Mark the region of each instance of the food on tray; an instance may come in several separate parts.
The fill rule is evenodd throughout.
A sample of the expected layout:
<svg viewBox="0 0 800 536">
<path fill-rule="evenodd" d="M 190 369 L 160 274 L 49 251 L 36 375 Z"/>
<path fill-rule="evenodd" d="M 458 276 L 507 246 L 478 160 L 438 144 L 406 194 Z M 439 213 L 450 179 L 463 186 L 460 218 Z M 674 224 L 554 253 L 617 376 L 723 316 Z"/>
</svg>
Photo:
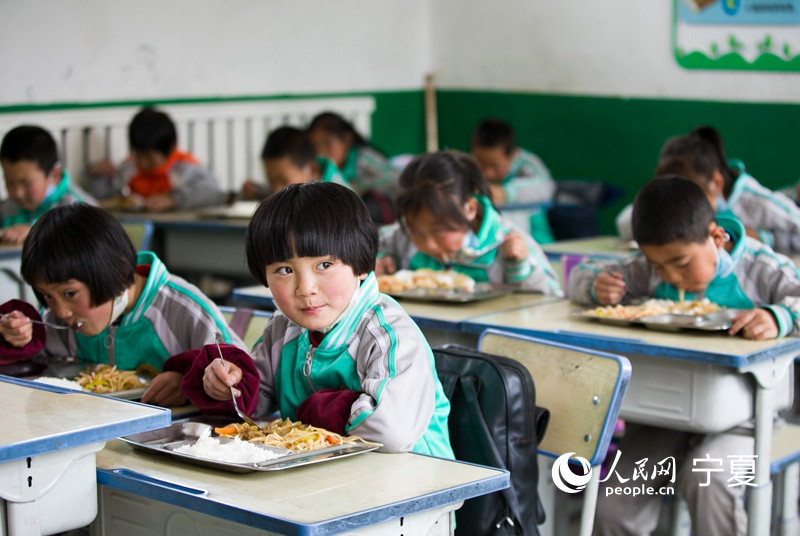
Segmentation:
<svg viewBox="0 0 800 536">
<path fill-rule="evenodd" d="M 639 305 L 616 305 L 602 306 L 587 310 L 583 314 L 604 318 L 623 319 L 634 319 L 665 314 L 692 315 L 704 315 L 718 311 L 722 308 L 706 298 L 702 300 L 686 301 L 675 301 L 663 299 L 651 299 Z"/>
<path fill-rule="evenodd" d="M 206 435 L 202 435 L 192 444 L 183 445 L 175 449 L 176 452 L 202 458 L 224 462 L 245 464 L 261 462 L 285 456 L 285 453 L 274 452 L 251 443 L 236 438 L 232 441 L 223 443 L 219 439 L 210 437 Z"/>
<path fill-rule="evenodd" d="M 34 379 L 35 382 L 44 384 L 54 386 L 80 391 L 84 389 L 78 382 L 64 378 L 50 377 L 41 377 Z"/>
<path fill-rule="evenodd" d="M 297 452 L 316 450 L 332 446 L 363 441 L 358 436 L 344 436 L 316 427 L 286 418 L 274 420 L 262 428 L 242 423 L 233 423 L 213 430 L 221 437 L 234 437 L 255 443 L 284 448 Z"/>
<path fill-rule="evenodd" d="M 80 373 L 75 379 L 84 389 L 96 393 L 111 393 L 140 388 L 147 386 L 148 382 L 140 377 L 133 371 L 122 371 L 113 366 L 104 364 L 94 366 L 90 366 L 86 371 Z"/>
<path fill-rule="evenodd" d="M 471 277 L 453 270 L 443 270 L 439 271 L 430 269 L 407 270 L 403 269 L 389 275 L 382 275 L 378 276 L 379 291 L 391 294 L 413 289 L 432 289 L 459 290 L 469 292 L 474 290 L 476 282 Z"/>
</svg>

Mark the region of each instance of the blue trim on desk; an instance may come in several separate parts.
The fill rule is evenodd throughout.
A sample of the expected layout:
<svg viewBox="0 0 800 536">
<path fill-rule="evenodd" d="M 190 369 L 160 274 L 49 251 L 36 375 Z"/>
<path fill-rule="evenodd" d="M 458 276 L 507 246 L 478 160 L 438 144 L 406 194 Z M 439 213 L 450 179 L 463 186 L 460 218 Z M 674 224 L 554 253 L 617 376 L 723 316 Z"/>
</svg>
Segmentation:
<svg viewBox="0 0 800 536">
<path fill-rule="evenodd" d="M 467 484 L 409 499 L 386 506 L 355 512 L 349 515 L 310 524 L 304 524 L 278 517 L 271 517 L 217 501 L 198 490 L 122 469 L 97 469 L 97 483 L 102 485 L 229 521 L 282 534 L 302 536 L 319 536 L 340 533 L 388 521 L 504 489 L 510 486 L 510 474 L 505 470 L 500 474 Z M 459 461 L 467 465 L 476 465 Z"/>
<path fill-rule="evenodd" d="M 160 411 L 160 413 L 148 416 L 136 417 L 126 420 L 55 435 L 45 436 L 32 440 L 20 442 L 8 445 L 0 446 L 0 462 L 4 462 L 76 447 L 88 444 L 102 442 L 126 435 L 148 431 L 171 425 L 171 411 L 166 408 L 160 408 L 126 400 L 116 399 L 121 403 L 136 404 Z M 71 396 L 96 396 L 111 398 L 104 395 L 78 391 L 6 376 L 0 375 L 0 381 L 32 388 L 65 394 Z"/>
<path fill-rule="evenodd" d="M 239 231 L 244 232 L 248 225 L 248 221 L 241 221 L 221 219 L 205 219 L 173 221 L 160 221 L 156 219 L 152 221 L 157 232 L 160 229 L 175 229 L 197 231 L 197 230 L 208 231 L 218 231 L 222 232 L 233 231 Z"/>
<path fill-rule="evenodd" d="M 274 301 L 272 297 L 254 295 L 244 291 L 240 288 L 234 288 L 231 295 L 233 302 L 238 306 L 244 306 L 248 305 L 255 306 L 259 308 L 265 308 L 269 310 L 275 310 Z"/>
<path fill-rule="evenodd" d="M 22 250 L 21 246 L 18 248 L 4 247 L 0 249 L 0 260 L 15 259 L 20 259 Z"/>
</svg>

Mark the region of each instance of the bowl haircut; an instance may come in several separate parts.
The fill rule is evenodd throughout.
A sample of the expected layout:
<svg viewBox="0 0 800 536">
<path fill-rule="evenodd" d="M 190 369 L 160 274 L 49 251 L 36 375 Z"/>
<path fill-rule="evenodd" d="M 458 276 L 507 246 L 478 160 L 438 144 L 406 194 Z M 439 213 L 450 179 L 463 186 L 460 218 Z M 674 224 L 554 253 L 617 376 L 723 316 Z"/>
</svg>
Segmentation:
<svg viewBox="0 0 800 536">
<path fill-rule="evenodd" d="M 639 192 L 634 200 L 632 220 L 634 239 L 641 245 L 664 245 L 675 242 L 688 243 L 702 243 L 708 239 L 708 227 L 715 219 L 715 213 L 702 188 L 690 180 L 677 175 L 659 176 L 648 182 Z"/>
<path fill-rule="evenodd" d="M 23 245 L 21 259 L 21 273 L 25 281 L 33 287 L 35 295 L 42 305 L 46 305 L 42 294 L 35 288 L 41 284 L 60 284 L 73 279 L 85 283 L 89 290 L 91 306 L 97 306 L 112 300 L 133 284 L 137 253 L 131 241 L 118 220 L 103 209 L 80 203 L 48 209 L 33 225 Z"/>
<path fill-rule="evenodd" d="M 247 228 L 245 238 L 245 249 L 247 264 L 254 278 L 267 287 L 266 266 L 296 257 L 318 257 L 330 255 L 351 267 L 357 276 L 374 271 L 378 248 L 378 233 L 365 205 L 355 192 L 343 186 L 332 183 L 310 182 L 289 185 L 266 198 L 256 211 Z"/>
</svg>

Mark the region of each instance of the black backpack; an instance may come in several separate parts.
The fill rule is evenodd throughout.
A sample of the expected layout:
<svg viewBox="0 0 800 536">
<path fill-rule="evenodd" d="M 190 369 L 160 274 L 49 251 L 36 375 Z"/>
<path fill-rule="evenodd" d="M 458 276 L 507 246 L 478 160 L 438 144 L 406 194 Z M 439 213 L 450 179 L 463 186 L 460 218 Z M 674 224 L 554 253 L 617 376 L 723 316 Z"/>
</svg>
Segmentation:
<svg viewBox="0 0 800 536">
<path fill-rule="evenodd" d="M 450 438 L 456 459 L 483 465 L 506 469 L 510 472 L 511 485 L 507 489 L 467 500 L 456 513 L 456 534 L 472 536 L 495 535 L 538 535 L 537 525 L 544 522 L 544 511 L 538 495 L 538 473 L 537 448 L 544 434 L 549 417 L 548 410 L 535 407 L 535 387 L 531 376 L 526 368 L 514 360 L 452 345 L 433 349 L 437 372 L 451 406 L 449 421 Z"/>
</svg>

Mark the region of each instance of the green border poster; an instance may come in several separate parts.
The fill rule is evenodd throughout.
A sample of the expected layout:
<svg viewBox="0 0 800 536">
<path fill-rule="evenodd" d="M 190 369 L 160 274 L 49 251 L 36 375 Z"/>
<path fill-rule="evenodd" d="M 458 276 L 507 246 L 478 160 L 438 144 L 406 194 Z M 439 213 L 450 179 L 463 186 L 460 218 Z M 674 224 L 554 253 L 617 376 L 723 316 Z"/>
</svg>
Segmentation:
<svg viewBox="0 0 800 536">
<path fill-rule="evenodd" d="M 685 68 L 696 69 L 760 70 L 769 71 L 800 71 L 800 0 L 673 0 L 673 20 L 672 31 L 674 55 L 679 65 Z"/>
</svg>

